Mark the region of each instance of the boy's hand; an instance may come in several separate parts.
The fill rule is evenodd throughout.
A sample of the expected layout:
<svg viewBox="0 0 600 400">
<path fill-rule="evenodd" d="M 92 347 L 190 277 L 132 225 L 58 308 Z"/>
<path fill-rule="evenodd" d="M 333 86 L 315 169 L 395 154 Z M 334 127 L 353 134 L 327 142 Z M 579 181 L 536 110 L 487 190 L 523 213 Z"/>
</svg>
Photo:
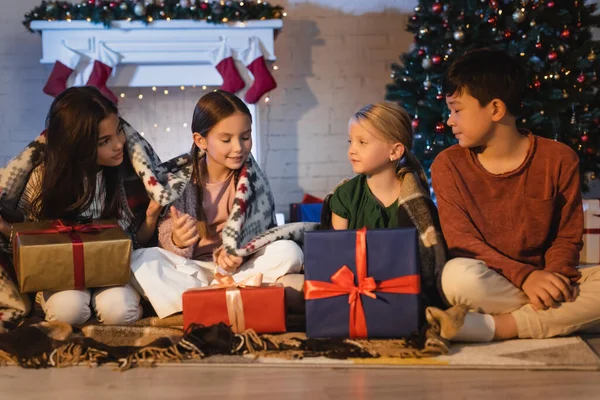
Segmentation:
<svg viewBox="0 0 600 400">
<path fill-rule="evenodd" d="M 576 296 L 576 290 L 569 280 L 564 276 L 546 271 L 537 270 L 531 273 L 526 279 L 522 286 L 522 289 L 528 297 L 531 303 L 535 309 L 541 310 L 558 307 L 559 303 L 567 301 L 568 302 L 573 301 Z"/>
<path fill-rule="evenodd" d="M 170 211 L 173 222 L 172 239 L 174 244 L 181 249 L 186 248 L 196 243 L 201 239 L 197 227 L 196 221 L 189 214 L 180 214 L 172 205 Z"/>
</svg>

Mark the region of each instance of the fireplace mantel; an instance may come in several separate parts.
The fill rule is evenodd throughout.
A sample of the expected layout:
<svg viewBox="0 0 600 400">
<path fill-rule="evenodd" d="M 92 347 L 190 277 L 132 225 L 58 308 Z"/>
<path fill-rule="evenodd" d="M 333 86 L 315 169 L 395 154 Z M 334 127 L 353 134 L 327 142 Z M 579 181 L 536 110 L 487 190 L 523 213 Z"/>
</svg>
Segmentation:
<svg viewBox="0 0 600 400">
<path fill-rule="evenodd" d="M 119 54 L 120 60 L 108 82 L 108 87 L 172 87 L 200 85 L 219 86 L 224 82 L 212 63 L 211 54 L 226 40 L 233 51 L 239 71 L 247 82 L 246 90 L 251 84 L 249 76 L 240 59 L 243 51 L 248 49 L 251 37 L 257 37 L 260 41 L 263 54 L 266 60 L 275 61 L 274 39 L 276 31 L 282 28 L 282 20 L 249 21 L 241 23 L 213 24 L 202 21 L 182 20 L 156 21 L 146 25 L 140 22 L 115 21 L 109 28 L 86 21 L 33 21 L 30 28 L 42 34 L 42 54 L 41 63 L 48 65 L 48 72 L 59 57 L 65 46 L 85 56 L 69 79 L 69 85 L 84 86 L 92 70 L 93 60 L 98 59 L 102 45 Z M 253 155 L 261 163 L 259 127 L 260 109 L 259 103 L 247 105 L 253 117 Z"/>
<path fill-rule="evenodd" d="M 30 28 L 42 33 L 42 64 L 54 64 L 58 58 L 61 47 L 66 45 L 88 57 L 92 60 L 97 58 L 100 43 L 123 56 L 110 81 L 108 86 L 135 87 L 197 85 L 217 86 L 222 84 L 222 79 L 211 63 L 211 52 L 217 49 L 222 41 L 227 40 L 236 57 L 249 46 L 249 39 L 254 36 L 260 39 L 265 59 L 275 61 L 274 41 L 275 31 L 282 28 L 282 20 L 248 21 L 243 23 L 213 24 L 202 21 L 181 20 L 155 21 L 148 25 L 138 22 L 116 21 L 108 28 L 85 21 L 33 21 Z M 79 75 L 82 80 L 86 79 L 85 70 Z"/>
</svg>

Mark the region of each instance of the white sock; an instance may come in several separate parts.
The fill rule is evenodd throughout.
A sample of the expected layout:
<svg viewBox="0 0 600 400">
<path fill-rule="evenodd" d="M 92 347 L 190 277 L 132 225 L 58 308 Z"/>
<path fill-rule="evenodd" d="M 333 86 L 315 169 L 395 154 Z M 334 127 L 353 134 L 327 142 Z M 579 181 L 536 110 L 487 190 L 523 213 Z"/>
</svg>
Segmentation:
<svg viewBox="0 0 600 400">
<path fill-rule="evenodd" d="M 494 318 L 489 314 L 483 314 L 475 312 L 468 312 L 465 317 L 464 323 L 455 337 L 451 339 L 452 341 L 463 342 L 481 342 L 483 343 L 492 341 L 495 333 L 495 325 Z"/>
</svg>

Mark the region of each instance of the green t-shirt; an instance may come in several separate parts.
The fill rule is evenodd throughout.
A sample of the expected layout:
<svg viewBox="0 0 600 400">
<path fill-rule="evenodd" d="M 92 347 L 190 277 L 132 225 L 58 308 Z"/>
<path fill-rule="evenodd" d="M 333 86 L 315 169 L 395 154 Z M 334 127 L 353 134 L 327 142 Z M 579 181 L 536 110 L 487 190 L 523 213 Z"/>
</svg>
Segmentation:
<svg viewBox="0 0 600 400">
<path fill-rule="evenodd" d="M 352 230 L 366 227 L 371 229 L 382 228 L 390 228 L 399 227 L 398 218 L 398 202 L 397 200 L 388 207 L 384 207 L 375 197 L 372 193 L 367 184 L 367 179 L 365 175 L 358 175 L 336 189 L 329 201 L 329 207 L 332 212 L 348 221 L 348 229 Z"/>
</svg>

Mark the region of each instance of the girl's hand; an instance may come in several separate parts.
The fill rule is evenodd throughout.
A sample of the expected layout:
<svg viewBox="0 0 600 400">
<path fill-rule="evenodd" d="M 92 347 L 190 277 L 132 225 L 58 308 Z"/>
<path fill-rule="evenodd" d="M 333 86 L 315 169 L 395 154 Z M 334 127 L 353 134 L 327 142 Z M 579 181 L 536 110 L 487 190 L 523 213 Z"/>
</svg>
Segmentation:
<svg viewBox="0 0 600 400">
<path fill-rule="evenodd" d="M 10 224 L 3 220 L 3 219 L 0 215 L 0 233 L 8 239 L 10 235 L 11 228 Z"/>
<path fill-rule="evenodd" d="M 232 274 L 236 272 L 238 268 L 242 265 L 243 261 L 243 257 L 228 254 L 225 250 L 221 248 L 215 253 L 214 258 L 215 263 L 222 269 Z"/>
<path fill-rule="evenodd" d="M 150 202 L 148 205 L 146 213 L 146 217 L 147 221 L 155 223 L 158 221 L 160 214 L 164 207 L 160 205 L 160 204 L 153 200 L 150 200 Z"/>
<path fill-rule="evenodd" d="M 178 247 L 183 249 L 193 245 L 199 242 L 200 236 L 197 228 L 197 224 L 196 220 L 186 213 L 181 214 L 172 206 L 170 207 L 171 217 L 173 222 L 172 239 L 174 244 Z"/>
</svg>

